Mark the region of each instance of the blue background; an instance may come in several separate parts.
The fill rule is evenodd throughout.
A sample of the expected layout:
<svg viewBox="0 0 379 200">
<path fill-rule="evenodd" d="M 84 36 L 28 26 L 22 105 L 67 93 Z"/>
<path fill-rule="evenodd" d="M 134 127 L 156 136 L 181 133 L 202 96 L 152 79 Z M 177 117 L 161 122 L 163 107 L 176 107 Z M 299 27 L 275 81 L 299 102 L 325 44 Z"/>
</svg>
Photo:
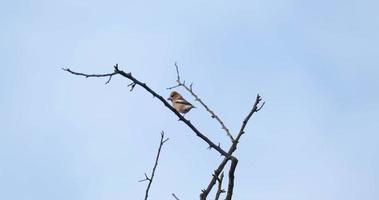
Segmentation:
<svg viewBox="0 0 379 200">
<path fill-rule="evenodd" d="M 172 199 L 171 192 L 183 199 L 197 199 L 201 189 L 208 184 L 211 174 L 222 158 L 214 151 L 206 150 L 207 146 L 157 100 L 137 86 L 131 94 L 127 87 L 128 81 L 119 76 L 113 78 L 110 84 L 104 85 L 106 79 L 86 79 L 61 71 L 62 66 L 89 73 L 112 73 L 114 63 L 119 63 L 121 69 L 128 71 L 163 95 L 168 96 L 166 88 L 175 84 L 176 75 L 173 63 L 178 60 L 183 79 L 194 82 L 194 89 L 208 105 L 217 112 L 235 134 L 253 103 L 256 94 L 260 93 L 267 104 L 249 123 L 236 154 L 240 160 L 236 174 L 235 199 L 316 200 L 356 199 L 375 200 L 379 198 L 379 128 L 377 116 L 379 109 L 379 58 L 378 54 L 379 28 L 378 1 L 371 0 L 325 1 L 274 0 L 232 1 L 78 1 L 16 0 L 0 2 L 0 56 L 1 60 L 0 91 L 0 199 L 76 200 L 142 199 L 146 183 L 137 183 L 152 167 L 162 129 L 170 139 L 163 148 L 160 162 L 151 191 L 151 199 Z M 219 126 L 199 104 L 186 116 L 213 140 L 226 148 L 229 141 Z M 193 98 L 180 89 L 186 99 L 194 103 Z"/>
</svg>

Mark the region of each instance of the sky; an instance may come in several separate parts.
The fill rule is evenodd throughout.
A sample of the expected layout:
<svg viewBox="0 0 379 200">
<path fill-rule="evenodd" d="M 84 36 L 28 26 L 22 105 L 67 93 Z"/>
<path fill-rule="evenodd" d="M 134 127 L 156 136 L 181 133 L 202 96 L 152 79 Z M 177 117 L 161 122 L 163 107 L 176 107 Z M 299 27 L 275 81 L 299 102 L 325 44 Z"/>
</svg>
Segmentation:
<svg viewBox="0 0 379 200">
<path fill-rule="evenodd" d="M 0 91 L 0 199 L 25 200 L 108 200 L 143 199 L 146 183 L 138 183 L 152 168 L 162 129 L 170 139 L 163 147 L 157 173 L 150 192 L 150 199 L 172 199 L 171 192 L 183 200 L 197 199 L 201 189 L 207 186 L 213 171 L 222 159 L 216 151 L 207 150 L 207 145 L 156 99 L 139 87 L 129 92 L 129 81 L 119 76 L 114 77 L 106 86 L 106 79 L 87 79 L 66 73 L 60 68 L 65 67 L 85 73 L 110 73 L 117 62 L 122 70 L 129 72 L 165 97 L 171 92 L 165 88 L 175 84 L 176 77 L 174 63 L 178 62 L 182 78 L 193 85 L 195 91 L 223 120 L 234 136 L 253 103 L 258 92 L 266 102 L 264 108 L 251 119 L 235 153 L 239 160 L 236 173 L 234 199 L 243 200 L 336 200 L 379 199 L 379 124 L 377 118 L 379 107 L 379 55 L 379 27 L 378 2 L 373 0 L 319 1 L 282 0 L 220 1 L 114 1 L 77 1 L 15 0 L 0 2 L 0 56 L 1 60 Z M 206 135 L 224 148 L 229 147 L 229 141 L 217 122 L 184 90 L 177 90 L 197 107 L 185 116 Z"/>
</svg>

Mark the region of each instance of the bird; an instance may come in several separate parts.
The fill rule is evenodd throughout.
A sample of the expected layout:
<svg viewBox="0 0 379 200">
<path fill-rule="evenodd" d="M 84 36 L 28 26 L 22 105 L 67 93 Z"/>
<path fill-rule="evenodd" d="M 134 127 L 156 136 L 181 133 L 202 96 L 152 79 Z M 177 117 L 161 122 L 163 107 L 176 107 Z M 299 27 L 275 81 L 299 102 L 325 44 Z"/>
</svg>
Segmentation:
<svg viewBox="0 0 379 200">
<path fill-rule="evenodd" d="M 174 91 L 173 90 L 170 94 L 169 98 L 167 100 L 171 101 L 172 102 L 172 106 L 176 109 L 175 110 L 183 114 L 185 114 L 189 112 L 192 108 L 195 108 L 195 106 L 194 106 L 182 97 L 178 92 Z"/>
</svg>

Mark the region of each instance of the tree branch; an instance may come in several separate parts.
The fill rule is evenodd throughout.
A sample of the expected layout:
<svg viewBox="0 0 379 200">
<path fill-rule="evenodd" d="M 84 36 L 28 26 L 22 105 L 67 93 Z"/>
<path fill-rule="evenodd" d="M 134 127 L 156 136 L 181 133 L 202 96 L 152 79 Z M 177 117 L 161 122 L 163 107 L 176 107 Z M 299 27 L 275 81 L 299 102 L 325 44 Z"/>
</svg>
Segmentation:
<svg viewBox="0 0 379 200">
<path fill-rule="evenodd" d="M 148 88 L 147 84 L 140 81 L 135 78 L 131 73 L 127 73 L 123 71 L 118 69 L 118 65 L 117 63 L 114 67 L 115 70 L 114 73 L 104 74 L 87 74 L 75 72 L 72 71 L 68 68 L 62 70 L 64 70 L 71 73 L 71 74 L 78 75 L 86 77 L 109 77 L 118 74 L 132 81 L 133 82 L 127 86 L 131 86 L 131 90 L 133 90 L 136 85 L 138 85 L 145 89 L 148 92 L 158 99 L 169 109 L 178 117 L 180 121 L 184 122 L 194 133 L 204 141 L 212 148 L 219 152 L 221 155 L 226 156 L 227 154 L 221 147 L 217 145 L 208 138 L 197 129 L 193 124 L 177 111 L 161 96 L 149 87 Z"/>
<path fill-rule="evenodd" d="M 234 139 L 229 130 L 219 116 L 215 114 L 215 112 L 208 107 L 199 97 L 193 90 L 193 83 L 191 83 L 189 87 L 185 84 L 185 81 L 181 81 L 181 78 L 179 73 L 179 69 L 177 63 L 175 63 L 176 70 L 177 74 L 177 81 L 176 79 L 177 85 L 168 88 L 166 88 L 170 90 L 178 87 L 182 87 L 190 93 L 195 99 L 197 101 L 206 109 L 206 111 L 210 113 L 212 119 L 213 118 L 220 124 L 222 129 L 226 132 L 227 136 L 232 140 L 230 141 L 234 141 Z"/>
<path fill-rule="evenodd" d="M 265 102 L 263 102 L 261 106 L 258 109 L 258 106 L 262 99 L 260 95 L 258 94 L 257 94 L 255 102 L 252 108 L 248 114 L 243 121 L 242 125 L 241 126 L 240 130 L 237 136 L 235 141 L 231 147 L 231 150 L 234 152 L 237 146 L 238 142 L 243 134 L 244 134 L 244 130 L 248 122 L 254 113 L 260 111 L 265 104 Z"/>
<path fill-rule="evenodd" d="M 172 194 L 173 198 L 177 199 L 175 200 L 180 200 L 173 192 Z"/>
<path fill-rule="evenodd" d="M 226 165 L 229 160 L 229 157 L 224 157 L 223 161 L 221 162 L 216 170 L 215 169 L 213 175 L 212 173 L 212 178 L 206 189 L 203 189 L 201 193 L 200 194 L 200 200 L 206 200 L 206 199 L 216 182 L 218 177 L 219 177 L 221 172 L 222 172 Z"/>
<path fill-rule="evenodd" d="M 252 108 L 248 114 L 243 121 L 242 125 L 239 132 L 238 133 L 236 138 L 233 142 L 228 151 L 227 156 L 225 156 L 223 160 L 219 165 L 217 169 L 215 170 L 211 180 L 206 189 L 201 192 L 200 196 L 200 200 L 205 200 L 209 194 L 216 182 L 217 178 L 226 166 L 227 162 L 231 159 L 233 154 L 237 148 L 238 143 L 241 137 L 244 133 L 244 130 L 248 122 L 254 113 L 257 112 L 264 106 L 265 102 L 263 102 L 261 106 L 258 109 L 258 106 L 262 99 L 260 95 L 258 94 Z"/>
<path fill-rule="evenodd" d="M 205 200 L 217 181 L 219 181 L 219 186 L 216 195 L 216 199 L 218 199 L 223 190 L 221 190 L 223 174 L 220 176 L 221 173 L 230 159 L 231 165 L 229 171 L 229 180 L 226 200 L 231 200 L 234 186 L 234 175 L 238 160 L 233 155 L 236 149 L 240 139 L 244 132 L 246 126 L 253 114 L 261 110 L 265 103 L 264 101 L 258 108 L 258 106 L 262 99 L 258 93 L 253 107 L 243 121 L 240 129 L 235 139 L 234 139 L 229 130 L 218 116 L 200 99 L 196 93 L 194 93 L 192 88 L 193 84 L 191 83 L 189 87 L 185 84 L 185 81 L 181 81 L 177 64 L 175 63 L 177 75 L 177 85 L 167 89 L 172 89 L 178 87 L 184 87 L 211 115 L 211 117 L 217 120 L 232 142 L 231 146 L 227 152 L 214 143 L 198 130 L 193 124 L 177 111 L 161 96 L 144 83 L 133 77 L 131 73 L 127 73 L 119 69 L 117 63 L 114 67 L 114 72 L 106 74 L 86 74 L 72 71 L 68 68 L 61 68 L 64 70 L 74 75 L 83 76 L 87 78 L 92 77 L 108 77 L 106 84 L 110 82 L 111 78 L 115 75 L 118 74 L 132 81 L 128 86 L 132 89 L 129 90 L 132 91 L 136 85 L 140 86 L 159 100 L 179 118 L 179 120 L 186 124 L 194 133 L 209 145 L 209 147 L 214 149 L 220 153 L 224 158 L 212 175 L 212 178 L 206 189 L 202 190 L 200 197 L 201 200 Z M 149 189 L 153 179 L 158 160 L 161 147 L 160 145 L 158 153 L 151 177 L 149 177 L 145 173 L 145 179 L 140 181 L 149 181 L 148 187 L 146 191 L 145 199 L 147 199 Z M 161 139 L 162 144 L 167 141 Z M 172 194 L 175 199 L 179 199 L 173 194 Z M 162 137 L 163 139 L 163 132 Z"/>
<path fill-rule="evenodd" d="M 108 84 L 113 76 L 117 74 L 117 72 L 110 73 L 106 74 L 86 74 L 72 71 L 68 68 L 62 68 L 62 70 L 66 71 L 72 74 L 87 77 L 85 78 L 96 77 L 96 78 L 103 77 L 108 77 L 108 79 L 105 84 Z"/>
<path fill-rule="evenodd" d="M 231 159 L 231 165 L 229 171 L 229 178 L 227 194 L 225 200 L 231 200 L 232 198 L 234 186 L 234 175 L 236 168 L 236 167 L 238 163 L 238 159 L 237 159 L 233 157 Z"/>
<path fill-rule="evenodd" d="M 143 199 L 147 200 L 148 198 L 150 188 L 153 181 L 156 169 L 158 165 L 158 162 L 163 144 L 169 140 L 169 138 L 164 139 L 164 133 L 162 130 L 161 135 L 161 137 L 159 146 L 155 161 L 153 169 L 151 174 L 149 178 L 145 172 L 144 176 L 145 174 L 145 179 L 139 181 L 139 182 L 148 181 L 148 184 L 145 193 L 145 198 Z"/>
<path fill-rule="evenodd" d="M 218 183 L 218 186 L 215 198 L 215 200 L 219 200 L 220 195 L 223 193 L 225 193 L 225 190 L 222 189 L 222 184 L 224 176 L 224 173 L 221 173 L 220 177 L 217 179 Z"/>
</svg>

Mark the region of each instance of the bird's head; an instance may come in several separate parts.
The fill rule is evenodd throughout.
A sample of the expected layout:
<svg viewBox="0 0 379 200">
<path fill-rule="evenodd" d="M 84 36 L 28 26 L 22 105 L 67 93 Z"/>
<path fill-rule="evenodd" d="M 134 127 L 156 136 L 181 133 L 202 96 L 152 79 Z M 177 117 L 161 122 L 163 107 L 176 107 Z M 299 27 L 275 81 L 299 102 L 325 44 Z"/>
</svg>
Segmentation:
<svg viewBox="0 0 379 200">
<path fill-rule="evenodd" d="M 173 90 L 170 94 L 169 98 L 167 100 L 173 101 L 174 100 L 179 97 L 180 97 L 180 94 L 178 92 L 174 91 Z"/>
</svg>

